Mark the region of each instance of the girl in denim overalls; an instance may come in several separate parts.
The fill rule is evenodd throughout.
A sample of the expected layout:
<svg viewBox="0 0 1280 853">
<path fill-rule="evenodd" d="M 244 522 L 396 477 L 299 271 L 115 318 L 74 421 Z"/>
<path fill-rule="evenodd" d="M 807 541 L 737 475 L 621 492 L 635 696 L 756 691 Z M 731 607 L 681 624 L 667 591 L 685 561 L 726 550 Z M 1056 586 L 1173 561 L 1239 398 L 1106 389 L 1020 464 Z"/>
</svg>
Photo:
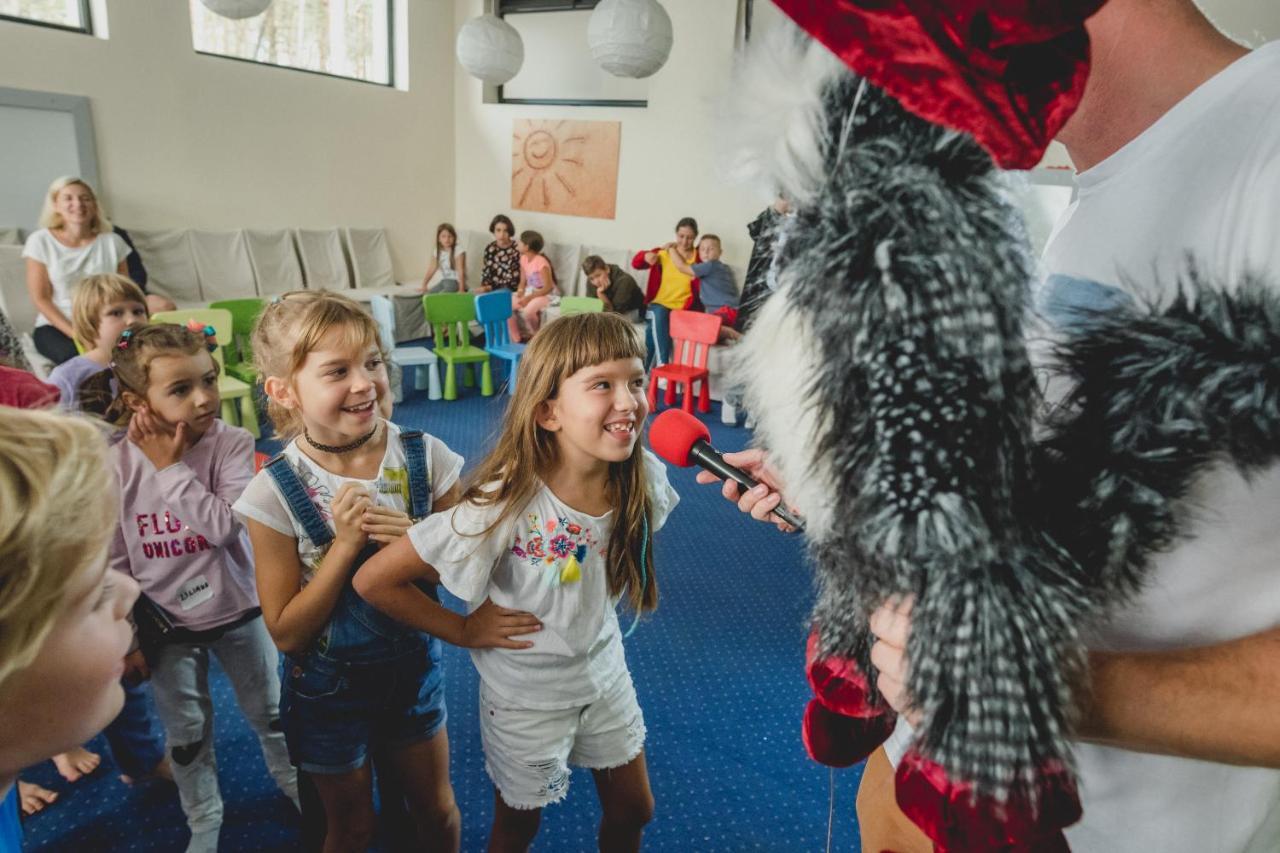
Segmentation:
<svg viewBox="0 0 1280 853">
<path fill-rule="evenodd" d="M 440 640 L 401 625 L 364 602 L 351 588 L 351 575 L 377 550 L 404 535 L 412 522 L 456 503 L 462 458 L 432 436 L 400 429 L 382 416 L 391 399 L 377 329 L 370 317 L 352 300 L 322 291 L 287 294 L 266 307 L 254 330 L 253 349 L 276 432 L 293 440 L 254 478 L 234 507 L 247 521 L 257 560 L 257 579 L 266 625 L 285 658 L 280 719 L 293 762 L 312 779 L 327 816 L 325 851 L 366 850 L 375 831 L 370 755 L 376 752 L 402 782 L 420 846 L 457 850 L 461 823 L 450 783 Z M 434 599 L 435 588 L 424 585 L 417 594 Z"/>
<path fill-rule="evenodd" d="M 526 851 L 537 833 L 542 809 L 567 796 L 571 765 L 592 769 L 603 812 L 599 836 L 601 850 L 638 850 L 654 805 L 644 756 L 645 724 L 625 658 L 616 607 L 624 596 L 635 611 L 650 611 L 657 605 L 651 538 L 678 501 L 661 462 L 637 443 L 647 412 L 642 349 L 627 321 L 615 314 L 600 313 L 558 318 L 539 331 L 522 359 L 521 376 L 497 442 L 456 507 L 413 526 L 408 535 L 367 562 L 355 579 L 356 590 L 390 614 L 468 648 L 480 675 L 480 726 L 486 769 L 496 789 L 490 851 Z M 416 592 L 416 582 L 437 582 L 468 603 L 468 616 L 459 616 Z"/>
</svg>

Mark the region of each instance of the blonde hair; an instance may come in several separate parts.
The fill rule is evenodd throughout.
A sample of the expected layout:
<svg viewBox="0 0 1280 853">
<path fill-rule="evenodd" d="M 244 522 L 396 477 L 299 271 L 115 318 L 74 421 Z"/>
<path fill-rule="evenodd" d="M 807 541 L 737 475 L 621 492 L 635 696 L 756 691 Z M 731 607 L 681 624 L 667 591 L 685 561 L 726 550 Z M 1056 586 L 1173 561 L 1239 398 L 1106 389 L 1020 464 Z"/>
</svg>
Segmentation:
<svg viewBox="0 0 1280 853">
<path fill-rule="evenodd" d="M 0 690 L 8 678 L 31 664 L 67 604 L 67 591 L 79 573 L 104 557 L 117 521 L 114 479 L 106 464 L 107 449 L 103 436 L 88 420 L 63 414 L 0 407 L 0 505 L 7 509 L 0 513 Z"/>
<path fill-rule="evenodd" d="M 96 209 L 95 217 L 91 225 L 91 231 L 96 234 L 112 233 L 113 227 L 93 187 L 84 179 L 73 176 L 63 176 L 54 180 L 47 191 L 38 223 L 40 227 L 51 229 L 61 228 L 64 224 L 63 216 L 55 210 L 54 204 L 57 194 L 67 186 L 76 185 L 84 187 L 93 198 Z"/>
<path fill-rule="evenodd" d="M 112 352 L 111 368 L 86 378 L 78 389 L 83 410 L 95 413 L 102 412 L 106 420 L 121 426 L 128 424 L 133 412 L 125 400 L 125 393 L 131 393 L 145 400 L 150 382 L 149 368 L 155 357 L 169 355 L 194 355 L 207 349 L 208 345 L 204 335 L 185 326 L 164 323 L 152 324 L 134 323 L 121 332 L 121 342 L 127 337 L 127 345 L 122 348 L 118 345 Z M 116 388 L 113 393 L 110 380 L 116 379 Z M 215 358 L 213 364 L 215 370 L 220 370 Z"/>
<path fill-rule="evenodd" d="M 255 366 L 262 380 L 274 376 L 291 384 L 310 352 L 316 348 L 327 333 L 336 328 L 343 330 L 339 348 L 364 351 L 373 346 L 385 357 L 376 322 L 356 302 L 337 293 L 322 291 L 295 291 L 284 294 L 266 306 L 254 326 L 251 340 Z M 304 429 L 301 414 L 268 398 L 268 414 L 279 437 L 289 439 L 301 434 Z"/>
<path fill-rule="evenodd" d="M 140 287 L 128 278 L 115 273 L 86 276 L 75 287 L 71 314 L 74 335 L 86 348 L 96 346 L 101 313 L 107 307 L 124 302 L 136 302 L 146 307 L 146 297 Z"/>
<path fill-rule="evenodd" d="M 558 396 L 562 383 L 579 370 L 613 360 L 645 357 L 629 323 L 617 314 L 603 312 L 558 318 L 537 332 L 521 359 L 520 381 L 506 411 L 499 436 L 491 452 L 479 463 L 462 498 L 478 506 L 503 504 L 498 520 L 479 535 L 485 535 L 516 514 L 522 512 L 551 471 L 560 463 L 555 435 L 537 424 L 539 405 Z M 658 603 L 658 589 L 652 562 L 651 532 L 647 520 L 651 514 L 642 450 L 638 443 L 627 460 L 609 465 L 609 497 L 614 507 L 613 528 L 606 554 L 609 589 L 612 596 L 627 591 L 629 603 L 635 611 L 652 611 Z"/>
</svg>

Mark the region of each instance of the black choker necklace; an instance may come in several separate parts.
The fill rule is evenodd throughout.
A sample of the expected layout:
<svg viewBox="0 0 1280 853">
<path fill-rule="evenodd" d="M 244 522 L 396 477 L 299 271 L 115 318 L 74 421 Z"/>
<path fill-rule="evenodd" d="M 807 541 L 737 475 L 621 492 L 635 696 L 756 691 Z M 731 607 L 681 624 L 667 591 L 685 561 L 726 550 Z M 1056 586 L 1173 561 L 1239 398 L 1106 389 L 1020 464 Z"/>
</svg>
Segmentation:
<svg viewBox="0 0 1280 853">
<path fill-rule="evenodd" d="M 304 427 L 304 437 L 308 444 L 319 451 L 335 454 L 340 454 L 348 452 L 358 448 L 367 443 L 376 434 L 378 427 L 377 423 L 369 433 L 352 442 L 344 445 L 334 446 L 320 443 L 311 438 Z"/>
</svg>

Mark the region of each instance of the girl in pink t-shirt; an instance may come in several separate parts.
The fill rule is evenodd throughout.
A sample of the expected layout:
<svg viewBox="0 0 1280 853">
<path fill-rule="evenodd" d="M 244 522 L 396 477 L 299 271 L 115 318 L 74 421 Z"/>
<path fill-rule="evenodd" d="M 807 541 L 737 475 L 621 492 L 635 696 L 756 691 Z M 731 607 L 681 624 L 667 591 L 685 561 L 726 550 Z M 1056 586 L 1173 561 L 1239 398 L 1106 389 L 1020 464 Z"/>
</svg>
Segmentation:
<svg viewBox="0 0 1280 853">
<path fill-rule="evenodd" d="M 216 850 L 223 811 L 214 752 L 212 703 L 208 687 L 209 654 L 216 656 L 232 683 L 238 703 L 258 737 L 271 775 L 284 793 L 297 804 L 296 774 L 277 723 L 280 691 L 277 654 L 263 621 L 255 586 L 253 557 L 245 528 L 231 507 L 253 476 L 253 439 L 245 430 L 219 421 L 218 365 L 211 356 L 212 329 L 160 324 L 128 326 L 120 335 L 111 364 L 118 391 L 107 414 L 126 428 L 109 451 L 120 485 L 119 523 L 110 552 L 109 566 L 136 579 L 144 594 L 134 612 L 142 648 L 126 657 L 126 668 L 144 675 L 149 667 L 158 712 L 165 728 L 173 775 L 192 835 L 188 850 Z"/>
<path fill-rule="evenodd" d="M 517 246 L 520 253 L 520 284 L 513 298 L 513 315 L 508 322 L 512 339 L 517 342 L 526 341 L 540 328 L 541 313 L 550 303 L 551 295 L 558 292 L 554 272 L 549 261 L 541 252 L 544 246 L 543 238 L 538 232 L 529 230 L 521 233 Z"/>
</svg>

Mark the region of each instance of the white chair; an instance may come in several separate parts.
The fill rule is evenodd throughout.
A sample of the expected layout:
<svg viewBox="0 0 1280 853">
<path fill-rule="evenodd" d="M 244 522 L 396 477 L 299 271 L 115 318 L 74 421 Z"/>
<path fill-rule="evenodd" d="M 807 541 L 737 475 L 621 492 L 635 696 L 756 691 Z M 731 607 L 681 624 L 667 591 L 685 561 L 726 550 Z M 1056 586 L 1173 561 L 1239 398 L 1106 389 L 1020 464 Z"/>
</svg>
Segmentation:
<svg viewBox="0 0 1280 853">
<path fill-rule="evenodd" d="M 130 235 L 148 273 L 148 288 L 168 297 L 180 308 L 201 306 L 207 302 L 200 289 L 199 280 L 191 248 L 189 231 L 182 229 L 152 230 L 145 229 L 130 229 Z"/>
<path fill-rule="evenodd" d="M 351 287 L 340 232 L 336 229 L 312 230 L 300 229 L 293 232 L 307 288 L 345 291 Z"/>
<path fill-rule="evenodd" d="M 429 348 L 417 346 L 395 346 L 395 330 L 396 310 L 391 297 L 375 294 L 369 303 L 372 315 L 379 328 L 381 338 L 391 360 L 405 370 L 405 382 L 411 369 L 414 374 L 414 387 L 419 390 L 427 387 L 429 400 L 441 400 L 441 386 L 437 367 L 438 357 Z M 392 389 L 396 403 L 403 400 L 403 385 Z"/>
<path fill-rule="evenodd" d="M 254 297 L 258 295 L 253 268 L 243 231 L 213 231 L 191 230 L 189 234 L 192 255 L 202 296 L 206 301 L 214 301 Z"/>
<path fill-rule="evenodd" d="M 245 230 L 244 233 L 247 251 L 257 285 L 258 295 L 268 297 L 305 288 L 305 283 L 302 270 L 291 234 L 285 230 Z"/>
</svg>

